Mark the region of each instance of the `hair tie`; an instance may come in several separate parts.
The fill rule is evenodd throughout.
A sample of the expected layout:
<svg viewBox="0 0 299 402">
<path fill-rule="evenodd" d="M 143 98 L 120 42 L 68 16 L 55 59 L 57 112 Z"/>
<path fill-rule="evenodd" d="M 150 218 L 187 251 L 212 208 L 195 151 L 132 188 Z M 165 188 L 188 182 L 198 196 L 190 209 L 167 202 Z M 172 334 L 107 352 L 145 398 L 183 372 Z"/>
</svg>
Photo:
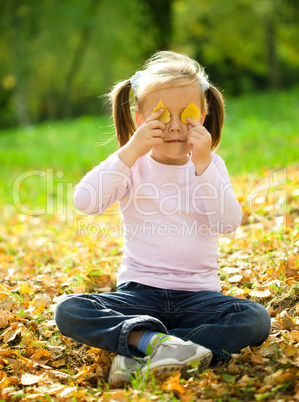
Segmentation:
<svg viewBox="0 0 299 402">
<path fill-rule="evenodd" d="M 143 73 L 142 71 L 138 71 L 131 77 L 130 81 L 132 90 L 133 90 L 135 93 L 137 88 L 138 82 L 138 81 L 142 75 Z"/>
<path fill-rule="evenodd" d="M 200 75 L 199 76 L 200 84 L 204 93 L 206 92 L 210 85 L 210 84 L 206 78 L 204 76 Z"/>
</svg>

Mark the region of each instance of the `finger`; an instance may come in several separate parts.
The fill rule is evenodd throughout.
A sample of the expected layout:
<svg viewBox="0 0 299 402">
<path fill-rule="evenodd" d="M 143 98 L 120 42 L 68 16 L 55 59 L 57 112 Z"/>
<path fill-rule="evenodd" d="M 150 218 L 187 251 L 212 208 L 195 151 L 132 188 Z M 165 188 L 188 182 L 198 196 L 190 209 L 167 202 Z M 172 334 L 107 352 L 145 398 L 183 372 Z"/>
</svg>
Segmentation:
<svg viewBox="0 0 299 402">
<path fill-rule="evenodd" d="M 189 117 L 187 117 L 187 120 L 189 124 L 193 127 L 198 126 L 202 126 L 202 124 L 198 121 L 194 120 Z"/>
<path fill-rule="evenodd" d="M 152 130 L 159 129 L 163 131 L 165 130 L 165 124 L 163 123 L 159 120 L 155 120 L 153 121 L 149 121 L 151 122 L 147 123 L 149 128 Z"/>
<path fill-rule="evenodd" d="M 146 122 L 150 122 L 156 120 L 164 113 L 165 109 L 163 108 L 159 110 L 154 113 L 149 117 L 144 121 Z"/>
<path fill-rule="evenodd" d="M 211 135 L 207 129 L 204 126 L 200 125 L 199 126 L 191 127 L 188 131 L 188 136 L 193 135 L 197 136 L 210 137 Z"/>
<path fill-rule="evenodd" d="M 152 131 L 152 135 L 153 133 L 152 137 L 161 138 L 163 139 L 164 138 L 164 134 L 162 130 L 158 129 L 156 129 Z"/>
<path fill-rule="evenodd" d="M 188 140 L 188 144 L 193 146 L 196 145 L 200 145 L 201 143 L 201 141 L 197 138 L 193 136 L 191 137 L 189 137 Z"/>
<path fill-rule="evenodd" d="M 190 140 L 188 139 L 194 138 L 198 140 L 202 140 L 205 136 L 204 133 L 200 132 L 201 131 L 190 130 L 187 135 L 187 139 Z"/>
<path fill-rule="evenodd" d="M 161 138 L 154 138 L 153 145 L 151 146 L 156 146 L 163 145 L 164 143 L 163 139 Z"/>
</svg>

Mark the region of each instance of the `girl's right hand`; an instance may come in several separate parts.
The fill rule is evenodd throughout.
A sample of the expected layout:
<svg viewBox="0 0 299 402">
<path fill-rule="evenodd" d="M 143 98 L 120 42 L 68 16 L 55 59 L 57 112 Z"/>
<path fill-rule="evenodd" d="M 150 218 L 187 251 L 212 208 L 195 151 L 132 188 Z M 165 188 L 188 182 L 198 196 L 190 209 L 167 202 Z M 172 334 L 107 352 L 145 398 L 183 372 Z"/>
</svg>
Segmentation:
<svg viewBox="0 0 299 402">
<path fill-rule="evenodd" d="M 132 146 L 132 151 L 134 151 L 138 154 L 138 158 L 144 155 L 150 151 L 153 147 L 159 145 L 163 145 L 164 140 L 164 136 L 165 124 L 157 119 L 164 113 L 164 109 L 160 109 L 145 120 L 139 127 L 134 134 L 130 139 L 128 143 Z"/>
<path fill-rule="evenodd" d="M 164 109 L 160 109 L 145 120 L 138 128 L 126 145 L 123 146 L 118 152 L 119 157 L 130 169 L 138 158 L 146 154 L 155 146 L 163 145 L 164 141 L 164 136 L 165 124 L 157 119 L 164 113 Z"/>
</svg>

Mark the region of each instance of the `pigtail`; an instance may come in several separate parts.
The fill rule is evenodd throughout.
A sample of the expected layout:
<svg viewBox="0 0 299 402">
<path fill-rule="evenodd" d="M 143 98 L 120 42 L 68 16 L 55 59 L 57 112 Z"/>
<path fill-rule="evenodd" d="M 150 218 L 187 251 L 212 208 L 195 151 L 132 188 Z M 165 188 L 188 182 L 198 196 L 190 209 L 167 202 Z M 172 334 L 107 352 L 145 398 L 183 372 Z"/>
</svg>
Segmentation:
<svg viewBox="0 0 299 402">
<path fill-rule="evenodd" d="M 129 140 L 136 130 L 135 124 L 131 114 L 130 103 L 130 95 L 131 83 L 129 79 L 125 81 L 121 82 L 115 86 L 110 95 L 112 106 L 113 118 L 116 130 L 117 139 L 117 143 L 119 148 L 125 145 Z"/>
<path fill-rule="evenodd" d="M 213 85 L 209 85 L 209 86 L 205 93 L 206 96 L 207 108 L 208 111 L 203 125 L 210 133 L 212 137 L 212 149 L 216 148 L 220 144 L 221 132 L 224 120 L 225 111 L 224 110 L 224 104 L 223 99 L 221 94 Z"/>
</svg>

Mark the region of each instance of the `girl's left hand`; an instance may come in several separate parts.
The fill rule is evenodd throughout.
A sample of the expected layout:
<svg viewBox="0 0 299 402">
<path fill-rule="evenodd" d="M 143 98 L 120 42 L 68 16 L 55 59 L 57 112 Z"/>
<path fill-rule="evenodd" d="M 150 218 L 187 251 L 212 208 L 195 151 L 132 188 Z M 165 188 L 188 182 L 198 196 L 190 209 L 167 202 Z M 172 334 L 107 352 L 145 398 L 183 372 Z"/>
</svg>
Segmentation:
<svg viewBox="0 0 299 402">
<path fill-rule="evenodd" d="M 194 164 L 197 175 L 200 175 L 204 172 L 211 162 L 211 148 L 212 140 L 211 135 L 201 123 L 194 120 L 190 118 L 187 118 L 188 122 L 188 132 L 187 139 L 189 144 L 192 148 L 192 152 L 191 159 Z"/>
</svg>

